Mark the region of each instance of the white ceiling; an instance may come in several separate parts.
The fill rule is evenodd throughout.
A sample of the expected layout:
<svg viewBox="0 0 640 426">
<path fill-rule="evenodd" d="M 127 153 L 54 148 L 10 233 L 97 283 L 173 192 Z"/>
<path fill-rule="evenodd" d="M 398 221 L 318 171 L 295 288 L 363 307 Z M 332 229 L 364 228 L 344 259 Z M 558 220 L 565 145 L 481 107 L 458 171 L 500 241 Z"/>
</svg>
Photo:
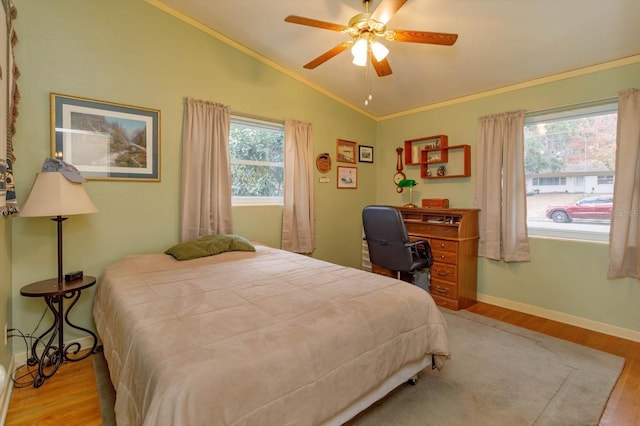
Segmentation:
<svg viewBox="0 0 640 426">
<path fill-rule="evenodd" d="M 263 57 L 278 64 L 301 79 L 376 117 L 384 117 L 433 104 L 633 56 L 640 55 L 640 0 L 409 0 L 387 24 L 387 28 L 395 29 L 457 33 L 459 37 L 455 45 L 450 47 L 416 43 L 384 42 L 390 50 L 388 59 L 394 74 L 379 78 L 371 68 L 368 88 L 365 68 L 353 66 L 351 53 L 347 50 L 313 70 L 302 69 L 304 64 L 350 37 L 342 33 L 283 22 L 287 15 L 297 15 L 346 26 L 353 16 L 365 10 L 361 0 L 155 0 L 227 37 Z M 374 96 L 367 107 L 363 103 L 370 90 Z M 381 1 L 373 0 L 370 7 L 372 12 Z"/>
</svg>

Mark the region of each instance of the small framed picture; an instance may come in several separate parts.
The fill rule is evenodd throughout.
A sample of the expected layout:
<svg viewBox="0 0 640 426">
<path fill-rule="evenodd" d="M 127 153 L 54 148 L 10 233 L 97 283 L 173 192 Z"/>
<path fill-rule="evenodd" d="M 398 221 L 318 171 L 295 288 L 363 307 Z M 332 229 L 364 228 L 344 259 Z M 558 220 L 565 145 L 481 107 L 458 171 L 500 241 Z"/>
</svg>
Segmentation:
<svg viewBox="0 0 640 426">
<path fill-rule="evenodd" d="M 369 146 L 359 145 L 358 149 L 359 157 L 358 155 L 359 161 L 360 162 L 371 163 L 375 162 L 373 160 L 373 147 Z"/>
<path fill-rule="evenodd" d="M 347 140 L 337 139 L 337 152 L 336 154 L 338 163 L 339 162 L 356 164 L 356 149 L 357 143 Z"/>
<path fill-rule="evenodd" d="M 337 189 L 357 189 L 357 168 L 355 167 L 337 166 Z"/>
</svg>

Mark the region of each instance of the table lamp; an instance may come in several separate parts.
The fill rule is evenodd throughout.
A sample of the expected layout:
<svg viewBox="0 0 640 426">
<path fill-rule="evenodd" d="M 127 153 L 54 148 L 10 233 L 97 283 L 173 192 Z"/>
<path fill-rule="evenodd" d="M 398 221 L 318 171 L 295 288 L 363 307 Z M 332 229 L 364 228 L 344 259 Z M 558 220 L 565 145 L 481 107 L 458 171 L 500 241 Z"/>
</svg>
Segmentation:
<svg viewBox="0 0 640 426">
<path fill-rule="evenodd" d="M 84 179 L 74 167 L 58 159 L 46 159 L 42 172 L 37 173 L 34 183 L 29 194 L 20 211 L 19 217 L 45 217 L 54 216 L 51 220 L 57 222 L 58 254 L 58 286 L 62 287 L 64 282 L 63 273 L 62 230 L 62 222 L 68 218 L 63 216 L 94 213 L 99 211 L 91 201 L 83 187 Z"/>
<path fill-rule="evenodd" d="M 414 208 L 417 207 L 412 201 L 413 189 L 414 186 L 416 186 L 416 181 L 411 179 L 405 179 L 400 181 L 399 180 L 398 186 L 403 188 L 407 188 L 408 186 L 410 193 L 410 199 L 408 204 L 404 205 L 404 207 Z"/>
</svg>

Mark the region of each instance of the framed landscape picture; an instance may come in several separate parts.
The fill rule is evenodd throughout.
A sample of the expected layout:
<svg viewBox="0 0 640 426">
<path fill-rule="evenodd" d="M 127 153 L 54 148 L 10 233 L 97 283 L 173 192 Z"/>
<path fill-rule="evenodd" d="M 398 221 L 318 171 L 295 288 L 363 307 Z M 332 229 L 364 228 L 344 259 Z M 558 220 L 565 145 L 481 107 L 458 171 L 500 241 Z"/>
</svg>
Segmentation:
<svg viewBox="0 0 640 426">
<path fill-rule="evenodd" d="M 97 180 L 117 180 L 160 181 L 160 110 L 51 93 L 51 155 L 75 166 L 85 178 Z"/>
<path fill-rule="evenodd" d="M 359 162 L 371 163 L 375 162 L 373 160 L 373 147 L 369 146 L 359 145 Z"/>
</svg>

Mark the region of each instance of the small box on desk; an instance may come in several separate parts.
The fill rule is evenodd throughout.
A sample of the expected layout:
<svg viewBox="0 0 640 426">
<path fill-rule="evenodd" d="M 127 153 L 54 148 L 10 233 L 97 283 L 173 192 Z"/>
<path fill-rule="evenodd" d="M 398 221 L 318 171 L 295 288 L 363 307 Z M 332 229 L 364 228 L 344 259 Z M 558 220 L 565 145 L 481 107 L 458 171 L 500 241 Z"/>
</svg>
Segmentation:
<svg viewBox="0 0 640 426">
<path fill-rule="evenodd" d="M 449 199 L 422 199 L 422 207 L 425 208 L 449 208 Z"/>
</svg>

